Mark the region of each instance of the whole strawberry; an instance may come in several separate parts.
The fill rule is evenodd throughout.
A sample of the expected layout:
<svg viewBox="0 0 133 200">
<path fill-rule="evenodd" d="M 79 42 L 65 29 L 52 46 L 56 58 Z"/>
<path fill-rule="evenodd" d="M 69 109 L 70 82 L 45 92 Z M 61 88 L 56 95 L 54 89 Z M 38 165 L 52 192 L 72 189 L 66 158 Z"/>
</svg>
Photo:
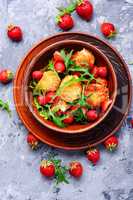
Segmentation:
<svg viewBox="0 0 133 200">
<path fill-rule="evenodd" d="M 94 164 L 95 166 L 100 159 L 100 151 L 96 148 L 92 148 L 87 151 L 87 156 L 88 160 L 92 162 L 93 164 L 93 166 Z"/>
<path fill-rule="evenodd" d="M 14 41 L 18 42 L 22 40 L 23 34 L 21 28 L 18 26 L 13 25 L 9 25 L 8 27 L 7 34 L 9 38 L 13 41 Z"/>
<path fill-rule="evenodd" d="M 101 31 L 104 36 L 108 38 L 114 37 L 116 34 L 116 30 L 115 26 L 111 23 L 105 23 L 101 24 Z"/>
<path fill-rule="evenodd" d="M 93 5 L 89 2 L 91 1 L 85 0 L 81 0 L 77 1 L 79 2 L 76 8 L 76 11 L 79 16 L 83 19 L 88 21 L 89 20 L 92 18 L 93 12 Z"/>
<path fill-rule="evenodd" d="M 74 26 L 74 22 L 72 16 L 69 14 L 64 14 L 63 16 L 59 16 L 57 20 L 57 24 L 62 30 L 66 31 L 70 29 Z"/>
<path fill-rule="evenodd" d="M 83 167 L 81 163 L 76 161 L 72 161 L 70 164 L 69 172 L 70 174 L 71 175 L 77 178 L 81 177 L 83 173 Z"/>
<path fill-rule="evenodd" d="M 54 176 L 55 174 L 55 167 L 53 163 L 51 161 L 47 160 L 42 160 L 40 167 L 40 173 L 44 176 L 49 177 L 49 178 Z"/>
<path fill-rule="evenodd" d="M 6 84 L 10 82 L 11 81 L 12 81 L 14 75 L 13 74 L 11 70 L 7 69 L 5 70 L 0 71 L 0 82 L 4 84 Z"/>
<path fill-rule="evenodd" d="M 110 151 L 113 152 L 115 149 L 116 151 L 116 149 L 118 145 L 118 140 L 116 136 L 111 136 L 111 137 L 107 139 L 104 143 L 105 148 Z"/>
<path fill-rule="evenodd" d="M 27 142 L 31 147 L 34 151 L 35 150 L 37 149 L 39 145 L 39 141 L 33 134 L 29 133 L 27 136 Z"/>
</svg>

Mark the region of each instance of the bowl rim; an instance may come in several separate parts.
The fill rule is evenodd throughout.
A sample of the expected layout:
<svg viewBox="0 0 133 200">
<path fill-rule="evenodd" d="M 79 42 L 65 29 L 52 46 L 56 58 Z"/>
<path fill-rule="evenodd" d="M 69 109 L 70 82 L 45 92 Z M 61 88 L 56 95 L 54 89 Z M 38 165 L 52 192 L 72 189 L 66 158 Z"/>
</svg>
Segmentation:
<svg viewBox="0 0 133 200">
<path fill-rule="evenodd" d="M 88 42 L 77 40 L 65 39 L 67 40 L 56 42 L 50 45 L 45 48 L 30 61 L 28 65 L 29 65 L 28 70 L 28 75 L 27 72 L 24 79 L 24 83 L 26 87 L 24 94 L 25 101 L 30 111 L 37 121 L 39 121 L 42 125 L 47 127 L 48 128 L 57 132 L 63 133 L 74 134 L 82 133 L 83 132 L 88 131 L 96 126 L 102 121 L 104 120 L 109 113 L 112 108 L 113 108 L 117 95 L 117 79 L 116 74 L 114 70 L 113 66 L 109 60 L 103 52 L 95 46 L 91 44 Z M 67 43 L 71 43 L 79 45 L 80 44 L 85 45 L 87 49 L 91 48 L 92 49 L 103 57 L 105 61 L 108 65 L 112 72 L 114 81 L 114 88 L 112 102 L 106 112 L 95 122 L 88 126 L 81 128 L 78 130 L 72 130 L 66 128 L 68 127 L 63 128 L 59 128 L 61 127 L 51 125 L 44 121 L 44 119 L 40 119 L 42 118 L 34 112 L 33 107 L 30 103 L 28 99 L 28 78 L 36 61 L 44 54 L 51 49 L 57 46 L 58 45 L 65 44 L 69 44 Z"/>
</svg>

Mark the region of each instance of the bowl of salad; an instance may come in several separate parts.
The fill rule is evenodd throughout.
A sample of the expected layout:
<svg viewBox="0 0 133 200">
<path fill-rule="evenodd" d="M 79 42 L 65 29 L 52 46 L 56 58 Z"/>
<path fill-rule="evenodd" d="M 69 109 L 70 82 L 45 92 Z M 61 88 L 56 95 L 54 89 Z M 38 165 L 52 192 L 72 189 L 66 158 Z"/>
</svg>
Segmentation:
<svg viewBox="0 0 133 200">
<path fill-rule="evenodd" d="M 117 80 L 115 72 L 112 65 L 106 56 L 98 49 L 94 46 L 86 42 L 75 40 L 65 40 L 53 44 L 44 49 L 37 55 L 34 58 L 29 64 L 28 70 L 26 71 L 24 83 L 25 91 L 25 98 L 26 104 L 33 115 L 41 124 L 55 131 L 65 133 L 80 133 L 88 131 L 98 125 L 108 115 L 114 104 L 117 94 Z"/>
</svg>

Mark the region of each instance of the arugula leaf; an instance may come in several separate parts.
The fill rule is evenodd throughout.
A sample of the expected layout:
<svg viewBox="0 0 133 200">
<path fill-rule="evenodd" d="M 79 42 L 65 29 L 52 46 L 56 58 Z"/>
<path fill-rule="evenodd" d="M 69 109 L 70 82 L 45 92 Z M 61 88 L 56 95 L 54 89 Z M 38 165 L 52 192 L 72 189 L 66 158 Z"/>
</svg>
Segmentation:
<svg viewBox="0 0 133 200">
<path fill-rule="evenodd" d="M 79 108 L 73 112 L 73 116 L 74 116 L 76 122 L 84 123 L 87 122 L 87 119 L 83 112 L 81 108 Z"/>
<path fill-rule="evenodd" d="M 58 126 L 62 128 L 66 127 L 65 126 L 65 123 L 64 125 L 63 120 L 67 117 L 65 116 L 60 117 L 55 115 L 54 112 L 53 113 L 49 107 L 49 116 L 50 116 L 52 121 Z"/>
<path fill-rule="evenodd" d="M 11 111 L 9 106 L 9 102 L 4 102 L 1 98 L 0 101 L 0 108 L 3 110 L 7 111 L 10 116 L 11 116 Z"/>
<path fill-rule="evenodd" d="M 54 164 L 55 168 L 55 175 L 56 185 L 57 185 L 63 182 L 67 184 L 69 184 L 68 177 L 67 176 L 68 168 L 66 166 L 62 166 L 61 164 L 61 160 L 59 159 L 55 159 L 54 157 L 52 158 L 51 156 L 50 161 Z"/>
<path fill-rule="evenodd" d="M 52 70 L 53 72 L 54 70 L 54 64 L 51 59 L 48 64 L 48 69 Z"/>
<path fill-rule="evenodd" d="M 64 49 L 63 48 L 60 52 L 62 57 L 64 60 L 64 62 L 67 70 L 70 66 L 70 65 L 74 64 L 72 60 L 71 59 L 73 52 L 73 50 L 70 51 L 70 53 L 66 53 Z"/>
<path fill-rule="evenodd" d="M 31 80 L 33 81 L 30 81 L 29 88 L 34 89 L 36 87 L 37 83 L 35 80 Z"/>
<path fill-rule="evenodd" d="M 34 103 L 40 115 L 41 116 L 45 118 L 43 119 L 48 119 L 49 118 L 48 109 L 47 111 L 47 106 L 44 106 L 44 107 L 39 104 L 36 97 L 34 97 Z"/>
</svg>

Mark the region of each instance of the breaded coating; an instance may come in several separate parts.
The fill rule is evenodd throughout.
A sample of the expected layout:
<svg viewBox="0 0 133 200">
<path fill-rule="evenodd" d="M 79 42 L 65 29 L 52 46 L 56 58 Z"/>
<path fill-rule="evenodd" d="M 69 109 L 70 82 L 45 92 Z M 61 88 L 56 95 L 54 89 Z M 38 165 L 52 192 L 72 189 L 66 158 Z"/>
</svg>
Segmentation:
<svg viewBox="0 0 133 200">
<path fill-rule="evenodd" d="M 93 107 L 100 107 L 102 102 L 110 100 L 109 99 L 109 89 L 103 85 L 95 83 L 92 84 L 88 85 L 87 85 L 85 89 L 85 95 L 88 96 L 87 101 L 87 103 Z"/>
<path fill-rule="evenodd" d="M 51 91 L 56 91 L 58 88 L 61 80 L 60 79 L 57 73 L 52 71 L 48 71 L 44 72 L 43 76 L 39 82 L 38 83 L 36 87 L 36 90 L 41 90 L 46 92 Z"/>
<path fill-rule="evenodd" d="M 95 58 L 93 54 L 88 50 L 84 48 L 83 50 L 75 52 L 73 56 L 72 57 L 73 62 L 74 61 L 76 65 L 83 67 L 88 67 L 90 63 L 91 64 L 94 64 L 95 60 Z"/>
<path fill-rule="evenodd" d="M 67 102 L 72 102 L 77 99 L 81 97 L 82 88 L 81 83 L 76 81 L 78 78 L 77 76 L 67 75 L 62 81 L 60 85 L 60 95 L 63 100 Z"/>
</svg>

